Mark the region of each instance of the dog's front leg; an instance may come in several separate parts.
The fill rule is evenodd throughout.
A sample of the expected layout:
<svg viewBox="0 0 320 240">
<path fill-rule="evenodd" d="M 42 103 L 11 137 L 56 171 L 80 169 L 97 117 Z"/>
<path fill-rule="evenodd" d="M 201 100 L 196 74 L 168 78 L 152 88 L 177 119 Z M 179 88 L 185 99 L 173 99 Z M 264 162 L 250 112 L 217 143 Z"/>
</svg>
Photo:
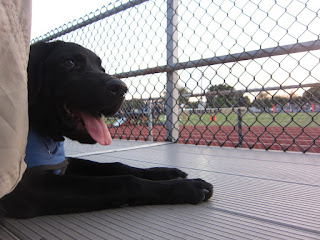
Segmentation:
<svg viewBox="0 0 320 240">
<path fill-rule="evenodd" d="M 140 178 L 152 180 L 168 180 L 182 178 L 186 178 L 188 174 L 176 168 L 169 168 L 161 167 L 151 168 L 145 169 L 132 167 L 121 163 L 99 163 L 87 160 L 81 159 L 72 158 L 68 158 L 69 164 L 67 168 L 66 173 L 68 175 L 94 176 L 105 176 L 128 175 L 132 175 Z"/>
<path fill-rule="evenodd" d="M 151 181 L 131 176 L 92 177 L 41 175 L 43 176 L 28 176 L 21 181 L 13 192 L 0 200 L 0 206 L 2 210 L 8 217 L 25 218 L 35 217 L 40 215 L 73 213 L 118 207 L 126 205 L 165 204 L 178 204 L 187 203 L 196 204 L 209 199 L 212 195 L 213 190 L 212 185 L 200 179 L 190 180 L 186 179 L 162 181 Z"/>
</svg>

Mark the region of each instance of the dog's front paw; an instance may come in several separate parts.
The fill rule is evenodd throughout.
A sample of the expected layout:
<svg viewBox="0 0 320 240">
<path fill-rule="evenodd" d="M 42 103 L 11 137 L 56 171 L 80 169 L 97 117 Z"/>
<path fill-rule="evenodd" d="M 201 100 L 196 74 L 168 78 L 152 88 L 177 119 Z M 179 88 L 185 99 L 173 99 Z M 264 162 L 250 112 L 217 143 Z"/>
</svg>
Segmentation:
<svg viewBox="0 0 320 240">
<path fill-rule="evenodd" d="M 208 201 L 212 196 L 213 194 L 213 185 L 201 179 L 192 179 L 190 183 L 191 183 L 189 187 L 192 187 L 193 189 L 193 193 L 189 198 L 189 203 L 193 204 L 197 204 L 199 203 Z"/>
<path fill-rule="evenodd" d="M 144 169 L 143 176 L 144 179 L 155 180 L 165 180 L 180 179 L 182 178 L 183 179 L 187 177 L 187 173 L 184 172 L 176 168 L 175 168 L 156 167 L 154 168 Z"/>
<path fill-rule="evenodd" d="M 201 179 L 181 179 L 177 180 L 163 181 L 162 184 L 162 188 L 164 185 L 167 189 L 167 191 L 159 197 L 159 204 L 197 204 L 208 201 L 212 197 L 213 193 L 213 185 Z M 160 190 L 156 192 L 161 192 Z"/>
</svg>

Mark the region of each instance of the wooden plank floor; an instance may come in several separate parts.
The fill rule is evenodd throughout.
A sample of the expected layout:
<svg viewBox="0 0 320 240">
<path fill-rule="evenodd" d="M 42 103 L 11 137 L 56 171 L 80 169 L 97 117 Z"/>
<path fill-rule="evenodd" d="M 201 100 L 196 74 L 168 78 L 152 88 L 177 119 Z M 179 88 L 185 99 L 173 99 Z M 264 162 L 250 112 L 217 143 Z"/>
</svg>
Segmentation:
<svg viewBox="0 0 320 240">
<path fill-rule="evenodd" d="M 87 213 L 40 217 L 24 220 L 2 219 L 0 229 L 0 239 L 78 239 L 142 239 L 239 239 L 320 239 L 320 155 L 295 153 L 271 152 L 252 150 L 160 143 L 114 140 L 112 146 L 104 147 L 97 145 L 82 145 L 68 141 L 66 144 L 67 156 L 75 156 L 100 162 L 113 162 L 117 161 L 137 167 L 168 166 L 180 168 L 189 174 L 189 178 L 196 178 L 200 177 L 214 184 L 214 196 L 209 202 L 198 205 L 180 205 L 129 207 L 118 209 L 106 210 Z"/>
</svg>

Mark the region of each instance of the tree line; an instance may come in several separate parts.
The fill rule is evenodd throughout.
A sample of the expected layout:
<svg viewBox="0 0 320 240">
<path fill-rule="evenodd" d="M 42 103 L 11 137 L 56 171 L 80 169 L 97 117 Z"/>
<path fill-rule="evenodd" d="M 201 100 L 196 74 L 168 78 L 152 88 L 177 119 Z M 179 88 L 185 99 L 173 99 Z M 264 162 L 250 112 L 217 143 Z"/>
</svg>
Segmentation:
<svg viewBox="0 0 320 240">
<path fill-rule="evenodd" d="M 265 91 L 260 92 L 255 98 L 251 101 L 249 97 L 244 95 L 244 92 L 238 91 L 233 87 L 226 84 L 222 84 L 214 85 L 210 86 L 205 93 L 206 97 L 206 108 L 215 108 L 246 107 L 255 107 L 260 109 L 271 108 L 275 105 L 284 107 L 287 103 L 294 104 L 300 106 L 313 102 L 320 104 L 320 82 L 304 92 L 302 96 L 299 96 L 293 93 L 289 93 L 286 95 L 273 95 Z M 190 101 L 190 97 L 184 97 L 192 92 L 186 87 L 178 86 L 179 97 L 178 102 L 179 106 L 183 105 L 187 108 L 198 108 L 198 102 Z M 123 109 L 140 109 L 145 108 L 147 104 L 145 100 L 137 99 L 132 99 L 124 102 Z M 164 98 L 156 101 L 157 106 L 165 106 L 165 98 L 166 93 L 164 90 L 160 95 Z"/>
</svg>

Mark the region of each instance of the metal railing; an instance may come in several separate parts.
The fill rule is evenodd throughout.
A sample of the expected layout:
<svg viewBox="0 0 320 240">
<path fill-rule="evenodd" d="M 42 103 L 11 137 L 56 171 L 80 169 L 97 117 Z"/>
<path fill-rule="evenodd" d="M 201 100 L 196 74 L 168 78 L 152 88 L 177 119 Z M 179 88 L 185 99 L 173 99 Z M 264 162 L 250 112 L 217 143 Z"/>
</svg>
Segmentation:
<svg viewBox="0 0 320 240">
<path fill-rule="evenodd" d="M 318 26 L 320 22 L 320 2 L 316 0 L 293 0 L 289 1 L 251 0 L 239 1 L 227 0 L 211 1 L 189 0 L 184 1 L 172 0 L 134 0 L 132 1 L 116 1 L 80 19 L 66 24 L 33 41 L 49 41 L 57 39 L 76 42 L 96 52 L 102 59 L 108 73 L 124 80 L 129 87 L 127 99 L 119 113 L 112 118 L 106 119 L 114 138 L 165 141 L 222 146 L 268 149 L 320 153 L 320 42 Z"/>
</svg>

